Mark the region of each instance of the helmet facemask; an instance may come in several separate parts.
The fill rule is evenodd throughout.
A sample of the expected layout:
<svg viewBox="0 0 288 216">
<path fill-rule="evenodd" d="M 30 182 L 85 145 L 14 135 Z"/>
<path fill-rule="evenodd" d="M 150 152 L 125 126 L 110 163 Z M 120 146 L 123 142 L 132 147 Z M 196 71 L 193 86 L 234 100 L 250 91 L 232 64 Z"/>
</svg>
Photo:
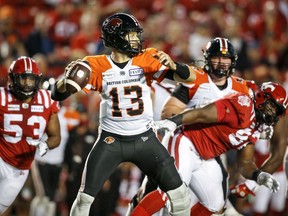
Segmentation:
<svg viewBox="0 0 288 216">
<path fill-rule="evenodd" d="M 275 125 L 284 114 L 285 116 L 286 109 L 269 95 L 270 94 L 264 94 L 264 97 L 265 99 L 263 103 L 258 105 L 255 109 L 257 122 L 262 123 L 268 125 Z"/>
<path fill-rule="evenodd" d="M 235 72 L 237 58 L 238 58 L 237 54 L 232 44 L 228 39 L 224 38 L 217 37 L 211 41 L 207 44 L 206 49 L 204 52 L 205 64 L 204 69 L 207 73 L 212 74 L 218 78 L 227 77 L 231 75 Z M 231 64 L 227 65 L 219 62 L 219 63 L 215 68 L 215 63 L 213 67 L 212 58 L 214 57 L 218 57 L 227 58 L 231 59 Z"/>
<path fill-rule="evenodd" d="M 41 80 L 42 77 L 38 75 L 23 73 L 25 74 L 17 74 L 11 73 L 9 74 L 11 81 L 10 88 L 12 92 L 15 96 L 18 99 L 22 101 L 27 100 L 25 99 L 31 98 L 36 94 L 39 89 L 39 87 Z"/>
<path fill-rule="evenodd" d="M 213 63 L 213 62 L 212 58 L 209 58 L 207 64 L 209 65 L 209 69 L 208 73 L 212 74 L 219 78 L 226 77 L 227 77 L 234 73 L 235 68 L 232 65 L 232 60 L 231 58 L 231 63 L 227 63 L 229 64 L 223 62 Z"/>
</svg>

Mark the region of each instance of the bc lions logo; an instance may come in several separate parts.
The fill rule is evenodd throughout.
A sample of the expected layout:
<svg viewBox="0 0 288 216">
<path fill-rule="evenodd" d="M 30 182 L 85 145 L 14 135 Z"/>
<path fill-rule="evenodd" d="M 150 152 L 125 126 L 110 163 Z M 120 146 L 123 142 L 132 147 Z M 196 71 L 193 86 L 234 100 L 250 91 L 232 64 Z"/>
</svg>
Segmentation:
<svg viewBox="0 0 288 216">
<path fill-rule="evenodd" d="M 105 29 L 110 33 L 114 33 L 116 29 L 120 27 L 122 25 L 123 21 L 121 19 L 117 18 L 114 18 L 109 21 L 108 22 Z"/>
<path fill-rule="evenodd" d="M 115 140 L 113 137 L 109 136 L 110 137 L 106 137 L 104 140 L 104 142 L 106 142 L 108 144 L 112 144 Z"/>
</svg>

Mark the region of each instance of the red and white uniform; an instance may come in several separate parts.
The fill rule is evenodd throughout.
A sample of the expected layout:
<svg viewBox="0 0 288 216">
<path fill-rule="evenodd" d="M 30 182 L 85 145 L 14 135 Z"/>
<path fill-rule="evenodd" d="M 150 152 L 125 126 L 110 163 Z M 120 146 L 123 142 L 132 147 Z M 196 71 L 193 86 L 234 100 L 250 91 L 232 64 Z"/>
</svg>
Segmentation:
<svg viewBox="0 0 288 216">
<path fill-rule="evenodd" d="M 217 211 L 224 207 L 228 190 L 228 182 L 226 182 L 222 173 L 222 168 L 215 158 L 226 152 L 231 149 L 241 149 L 249 143 L 255 143 L 260 135 L 259 131 L 255 127 L 255 116 L 253 103 L 248 95 L 241 93 L 235 93 L 215 102 L 217 107 L 218 119 L 217 124 L 205 125 L 198 124 L 186 126 L 175 135 L 169 142 L 168 149 L 175 158 L 179 171 L 186 183 L 196 195 L 200 202 L 212 212 Z"/>
<path fill-rule="evenodd" d="M 226 99 L 217 103 L 217 108 L 219 115 L 218 121 L 223 124 L 212 125 L 202 124 L 184 126 L 170 141 L 168 146 L 168 150 L 175 159 L 178 169 L 183 179 L 196 195 L 200 202 L 211 211 L 218 211 L 224 207 L 226 200 L 229 187 L 227 177 L 223 175 L 224 168 L 214 158 L 219 156 L 232 148 L 239 149 L 246 145 L 251 141 L 255 142 L 258 135 L 254 128 L 250 126 L 252 119 L 250 119 L 254 114 L 250 99 L 243 95 L 248 95 L 248 90 L 245 80 L 240 78 L 231 76 L 227 78 L 227 87 L 221 90 L 217 87 L 208 74 L 201 70 L 194 68 L 197 76 L 195 82 L 183 85 L 189 88 L 189 102 L 186 108 L 200 108 L 225 97 L 228 95 L 232 95 L 238 92 L 241 93 L 239 101 L 243 100 L 243 109 L 237 98 L 231 99 Z M 226 112 L 227 109 L 231 110 L 230 114 Z M 239 106 L 244 110 L 239 111 Z M 250 104 L 246 106 L 245 103 Z"/>
<path fill-rule="evenodd" d="M 36 148 L 35 146 L 29 145 L 30 144 L 39 142 L 44 134 L 51 114 L 58 112 L 59 108 L 58 102 L 52 100 L 50 96 L 50 91 L 44 90 L 40 90 L 34 97 L 31 102 L 27 103 L 17 100 L 11 92 L 5 88 L 1 87 L 0 92 L 0 141 L 0 204 L 9 206 L 12 203 L 24 184 L 28 175 L 29 170 L 34 159 Z"/>
<path fill-rule="evenodd" d="M 115 65 L 109 55 L 91 56 L 85 57 L 85 60 L 89 61 L 92 71 L 91 77 L 89 83 L 83 90 L 87 93 L 90 91 L 99 91 L 101 96 L 100 111 L 100 128 L 109 132 L 124 135 L 134 135 L 142 133 L 148 130 L 148 126 L 153 119 L 153 112 L 151 96 L 151 81 L 156 80 L 159 82 L 163 80 L 168 68 L 164 66 L 156 59 L 152 57 L 152 54 L 156 54 L 156 49 L 150 48 L 145 50 L 145 52 L 130 59 L 126 66 L 122 69 Z"/>
</svg>

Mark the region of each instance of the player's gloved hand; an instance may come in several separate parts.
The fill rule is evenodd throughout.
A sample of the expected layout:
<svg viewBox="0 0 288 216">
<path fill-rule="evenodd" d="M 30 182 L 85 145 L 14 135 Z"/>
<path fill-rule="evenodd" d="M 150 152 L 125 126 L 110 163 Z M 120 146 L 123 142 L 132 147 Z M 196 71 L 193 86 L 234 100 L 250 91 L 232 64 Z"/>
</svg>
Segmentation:
<svg viewBox="0 0 288 216">
<path fill-rule="evenodd" d="M 64 77 L 68 77 L 70 72 L 71 72 L 71 70 L 75 65 L 77 62 L 82 61 L 81 59 L 77 59 L 77 60 L 71 62 L 65 67 L 64 76 Z"/>
<path fill-rule="evenodd" d="M 175 130 L 176 130 L 177 126 L 176 123 L 173 122 L 167 119 L 164 120 L 156 121 L 155 120 L 154 126 L 155 124 L 155 128 L 156 130 L 163 129 L 167 132 L 171 134 L 172 135 L 173 135 Z"/>
<path fill-rule="evenodd" d="M 260 173 L 257 178 L 257 182 L 259 185 L 263 185 L 270 189 L 273 193 L 278 191 L 280 189 L 280 185 L 278 181 L 270 174 L 266 172 L 260 172 Z"/>
<path fill-rule="evenodd" d="M 37 147 L 39 151 L 39 154 L 42 158 L 49 150 L 49 148 L 46 142 L 44 141 L 40 141 L 38 145 L 37 146 Z"/>
<path fill-rule="evenodd" d="M 240 198 L 244 198 L 248 196 L 250 194 L 254 196 L 255 196 L 255 194 L 253 190 L 249 189 L 249 187 L 244 183 L 246 182 L 239 184 L 235 186 L 231 186 L 230 188 L 231 194 L 235 195 L 235 196 Z"/>
</svg>

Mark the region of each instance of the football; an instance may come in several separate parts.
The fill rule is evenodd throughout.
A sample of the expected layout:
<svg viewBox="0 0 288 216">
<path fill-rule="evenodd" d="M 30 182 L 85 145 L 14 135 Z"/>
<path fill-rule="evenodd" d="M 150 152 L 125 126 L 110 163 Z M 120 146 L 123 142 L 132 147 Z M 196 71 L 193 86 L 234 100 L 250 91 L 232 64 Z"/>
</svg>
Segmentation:
<svg viewBox="0 0 288 216">
<path fill-rule="evenodd" d="M 65 83 L 66 87 L 66 91 L 70 93 L 75 93 L 81 91 L 87 84 L 90 78 L 91 74 L 91 68 L 89 63 L 90 62 L 81 60 L 82 61 L 77 61 L 69 70 L 66 75 Z"/>
</svg>

